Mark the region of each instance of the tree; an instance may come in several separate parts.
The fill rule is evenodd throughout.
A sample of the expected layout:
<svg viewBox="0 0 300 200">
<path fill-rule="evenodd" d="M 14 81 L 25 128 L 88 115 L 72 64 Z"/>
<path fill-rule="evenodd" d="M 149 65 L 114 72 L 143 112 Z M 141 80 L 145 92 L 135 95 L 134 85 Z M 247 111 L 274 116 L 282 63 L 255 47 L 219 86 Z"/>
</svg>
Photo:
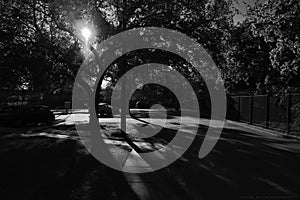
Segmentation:
<svg viewBox="0 0 300 200">
<path fill-rule="evenodd" d="M 229 31 L 233 23 L 233 13 L 231 9 L 232 3 L 231 1 L 218 0 L 218 1 L 205 0 L 199 1 L 190 1 L 186 0 L 180 1 L 132 0 L 121 3 L 121 4 L 116 1 L 104 1 L 102 6 L 107 6 L 112 8 L 116 14 L 114 18 L 118 23 L 114 23 L 119 32 L 136 27 L 147 27 L 152 26 L 168 28 L 170 29 L 179 31 L 193 38 L 206 48 L 220 68 L 222 69 L 226 61 L 225 55 L 226 49 L 226 41 L 229 37 Z M 193 73 L 188 66 L 182 62 L 177 60 L 177 63 L 171 65 L 177 70 L 189 77 L 198 88 L 199 91 L 203 90 L 203 82 L 198 74 Z M 119 61 L 119 64 L 114 63 L 107 74 L 112 81 L 118 79 L 122 73 L 117 69 L 124 68 L 124 63 Z M 148 56 L 142 55 L 148 52 L 135 52 L 136 58 L 127 61 L 127 65 L 132 67 L 138 64 L 147 63 Z M 159 59 L 158 63 L 167 58 L 168 62 L 175 58 L 166 56 L 164 59 Z M 140 62 L 135 61 L 140 60 Z"/>
<path fill-rule="evenodd" d="M 79 47 L 78 42 L 67 33 L 56 26 L 51 13 L 51 4 L 46 1 L 36 1 L 34 0 L 20 1 L 9 0 L 11 1 L 1 1 L 0 7 L 1 11 L 0 27 L 1 25 L 0 51 L 2 59 L 1 67 L 4 71 L 1 75 L 1 89 L 18 90 L 22 89 L 31 90 L 44 93 L 52 93 L 58 89 L 65 90 L 70 90 L 72 81 L 76 73 L 76 69 L 81 61 L 81 59 L 78 55 Z"/>
<path fill-rule="evenodd" d="M 246 21 L 237 26 L 233 27 L 230 40 L 228 40 L 228 49 L 226 55 L 226 67 L 223 71 L 227 88 L 232 91 L 243 90 L 247 90 L 264 92 L 268 88 L 269 84 L 269 77 L 273 73 L 271 69 L 271 63 L 269 58 L 270 46 L 266 43 L 262 37 L 254 37 L 252 30 L 252 24 Z"/>
<path fill-rule="evenodd" d="M 208 50 L 221 69 L 226 61 L 225 53 L 227 46 L 226 41 L 229 37 L 229 31 L 233 23 L 233 14 L 231 10 L 232 2 L 227 0 L 205 0 L 197 1 L 183 0 L 179 1 L 133 0 L 120 2 L 112 0 L 28 0 L 22 1 L 12 0 L 6 1 L 2 0 L 0 6 L 1 11 L 0 18 L 1 34 L 0 42 L 1 68 L 2 72 L 0 78 L 2 89 L 26 89 L 50 94 L 54 92 L 65 91 L 70 91 L 74 79 L 83 60 L 92 59 L 87 57 L 83 58 L 80 49 L 80 37 L 78 25 L 90 23 L 95 28 L 97 43 L 118 32 L 137 27 L 156 26 L 180 31 L 195 39 Z M 86 71 L 86 79 L 82 84 L 87 84 L 86 80 L 91 80 L 97 74 L 98 66 L 92 63 L 86 62 L 90 67 L 90 71 Z M 188 75 L 195 77 L 189 70 L 187 66 L 178 62 L 175 68 L 184 71 Z M 116 70 L 112 70 L 108 78 L 118 78 L 120 74 Z M 194 78 L 195 83 L 199 82 L 199 78 Z M 9 76 L 14 77 L 9 80 Z M 116 69 L 121 67 L 117 65 Z"/>
<path fill-rule="evenodd" d="M 253 24 L 253 34 L 264 38 L 265 42 L 269 43 L 273 47 L 270 52 L 270 59 L 273 70 L 277 71 L 280 75 L 279 84 L 276 80 L 276 89 L 287 90 L 300 86 L 299 80 L 300 76 L 299 74 L 300 70 L 299 68 L 300 60 L 300 27 L 299 23 L 300 17 L 300 2 L 296 0 L 282 1 L 277 0 L 273 1 L 269 1 L 263 5 L 257 6 L 249 12 L 249 18 L 255 21 Z"/>
<path fill-rule="evenodd" d="M 299 63 L 300 59 L 299 42 L 300 27 L 299 23 L 300 13 L 300 3 L 296 0 L 283 1 L 277 0 L 270 0 L 262 4 L 256 3 L 254 7 L 249 7 L 246 16 L 246 20 L 233 30 L 230 52 L 228 50 L 227 69 L 230 72 L 226 74 L 238 83 L 245 82 L 243 89 L 266 90 L 273 92 L 278 92 L 283 94 L 289 91 L 292 91 L 300 86 L 299 79 Z M 233 88 L 240 88 L 235 83 Z M 233 78 L 234 73 L 237 78 Z"/>
</svg>

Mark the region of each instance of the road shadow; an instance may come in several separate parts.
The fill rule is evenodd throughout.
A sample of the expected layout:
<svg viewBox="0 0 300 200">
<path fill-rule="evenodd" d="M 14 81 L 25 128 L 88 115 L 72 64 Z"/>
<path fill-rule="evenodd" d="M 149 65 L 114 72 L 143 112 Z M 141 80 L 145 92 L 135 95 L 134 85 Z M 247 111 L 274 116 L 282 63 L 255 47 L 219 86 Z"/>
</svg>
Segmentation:
<svg viewBox="0 0 300 200">
<path fill-rule="evenodd" d="M 246 131 L 234 127 L 223 129 L 221 136 L 212 152 L 201 160 L 198 155 L 206 134 L 208 127 L 203 125 L 198 126 L 196 134 L 189 131 L 182 133 L 188 139 L 195 137 L 192 144 L 180 158 L 169 166 L 158 171 L 144 174 L 129 174 L 116 171 L 102 164 L 90 155 L 79 139 L 74 125 L 66 125 L 57 123 L 51 127 L 52 132 L 48 135 L 38 135 L 39 131 L 31 133 L 32 137 L 0 137 L 0 157 L 1 161 L 0 172 L 0 186 L 1 196 L 7 199 L 135 199 L 160 199 L 165 196 L 174 199 L 248 199 L 258 197 L 269 199 L 276 198 L 299 199 L 300 170 L 300 154 L 299 141 L 295 141 Z M 162 128 L 160 132 L 151 138 L 128 138 L 138 146 L 140 152 L 149 152 L 158 150 L 169 143 L 177 134 L 177 129 Z M 58 135 L 65 134 L 67 138 L 50 137 L 51 134 Z M 195 130 L 193 126 L 185 125 L 185 130 Z M 107 139 L 120 141 L 122 138 L 113 137 Z M 87 129 L 89 124 L 83 124 Z M 42 131 L 47 133 L 47 128 Z M 139 142 L 144 144 L 139 146 Z M 140 194 L 145 194 L 144 198 Z"/>
<path fill-rule="evenodd" d="M 0 170 L 0 189 L 1 199 L 26 199 L 30 200 L 39 199 L 47 200 L 62 199 L 137 199 L 134 193 L 121 173 L 114 170 L 102 164 L 89 154 L 85 148 L 79 140 L 67 139 L 61 139 L 44 136 L 34 136 L 30 137 L 1 138 L 0 142 L 0 157 L 1 161 Z M 60 130 L 72 128 L 64 125 Z"/>
<path fill-rule="evenodd" d="M 154 173 L 163 174 L 173 181 L 181 190 L 176 190 L 177 194 L 181 191 L 181 197 L 186 196 L 190 199 L 250 199 L 257 198 L 272 199 L 276 198 L 295 199 L 299 199 L 300 195 L 299 187 L 300 181 L 300 145 L 299 141 L 287 140 L 283 138 L 266 137 L 258 133 L 257 134 L 231 128 L 224 128 L 221 137 L 210 154 L 201 160 L 198 155 L 208 127 L 200 125 L 196 137 L 192 144 L 182 157 L 166 168 Z M 152 139 L 147 141 L 155 147 L 157 143 L 164 143 L 168 141 L 159 136 L 159 140 Z M 173 138 L 176 131 L 172 130 L 168 131 L 164 130 L 169 140 Z M 145 174 L 137 176 L 146 183 L 150 175 Z M 153 190 L 150 184 L 149 193 Z"/>
</svg>

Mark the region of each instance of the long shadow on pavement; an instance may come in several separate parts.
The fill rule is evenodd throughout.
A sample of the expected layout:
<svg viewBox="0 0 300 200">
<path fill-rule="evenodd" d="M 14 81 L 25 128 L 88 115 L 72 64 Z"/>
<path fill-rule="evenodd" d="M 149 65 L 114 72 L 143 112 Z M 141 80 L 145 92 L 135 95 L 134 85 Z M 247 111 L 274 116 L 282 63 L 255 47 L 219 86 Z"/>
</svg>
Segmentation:
<svg viewBox="0 0 300 200">
<path fill-rule="evenodd" d="M 181 158 L 166 168 L 154 172 L 143 174 L 132 174 L 118 172 L 100 163 L 92 157 L 78 139 L 62 139 L 43 136 L 25 137 L 1 137 L 0 142 L 0 185 L 1 199 L 117 199 L 162 199 L 166 198 L 175 199 L 250 199 L 257 198 L 272 199 L 276 198 L 299 199 L 300 171 L 300 152 L 299 141 L 295 141 L 252 133 L 232 128 L 225 128 L 213 151 L 203 159 L 199 159 L 198 154 L 207 130 L 207 126 L 199 126 L 195 139 L 190 147 Z M 177 132 L 172 129 L 165 129 L 157 136 L 145 141 L 151 144 L 155 151 L 156 143 L 168 143 Z M 57 129 L 64 130 L 74 130 L 74 126 L 58 126 Z M 184 127 L 188 129 L 193 127 Z"/>
</svg>

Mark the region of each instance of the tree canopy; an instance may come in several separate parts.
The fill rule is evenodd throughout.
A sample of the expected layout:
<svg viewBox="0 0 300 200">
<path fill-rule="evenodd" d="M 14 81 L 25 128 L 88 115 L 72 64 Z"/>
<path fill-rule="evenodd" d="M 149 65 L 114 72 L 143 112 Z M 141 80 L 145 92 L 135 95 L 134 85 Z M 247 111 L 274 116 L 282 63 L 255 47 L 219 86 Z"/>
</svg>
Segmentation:
<svg viewBox="0 0 300 200">
<path fill-rule="evenodd" d="M 300 2 L 296 0 L 283 1 L 277 0 L 270 0 L 262 4 L 256 3 L 254 7 L 249 7 L 245 16 L 246 20 L 233 29 L 231 36 L 230 45 L 227 58 L 227 70 L 231 73 L 226 73 L 229 78 L 242 85 L 241 89 L 251 89 L 259 91 L 266 90 L 272 92 L 284 92 L 293 91 L 300 87 L 299 62 L 300 50 L 299 41 L 300 27 L 299 23 L 300 17 Z"/>
<path fill-rule="evenodd" d="M 236 24 L 233 19 L 236 13 L 231 0 L 172 0 L 159 1 L 155 0 L 130 0 L 126 1 L 104 0 L 27 0 L 23 1 L 11 0 L 6 1 L 0 0 L 0 53 L 1 57 L 0 64 L 0 90 L 18 90 L 22 89 L 45 93 L 65 92 L 71 90 L 74 80 L 80 66 L 85 59 L 80 37 L 79 28 L 84 25 L 91 24 L 94 29 L 96 42 L 100 42 L 106 38 L 119 32 L 137 27 L 157 26 L 179 31 L 193 38 L 207 50 L 223 73 L 225 84 L 229 91 L 240 90 L 275 91 L 287 91 L 299 87 L 299 25 L 299 2 L 295 0 L 283 1 L 278 0 L 268 1 L 264 4 L 256 3 L 254 7 L 249 7 L 245 17 L 245 21 Z M 118 66 L 110 71 L 107 75 L 111 81 L 119 75 Z M 182 68 L 189 68 L 178 61 L 177 69 Z M 96 71 L 94 69 L 89 76 L 93 76 Z M 202 83 L 195 78 L 195 83 Z M 189 74 L 189 69 L 184 71 Z"/>
</svg>

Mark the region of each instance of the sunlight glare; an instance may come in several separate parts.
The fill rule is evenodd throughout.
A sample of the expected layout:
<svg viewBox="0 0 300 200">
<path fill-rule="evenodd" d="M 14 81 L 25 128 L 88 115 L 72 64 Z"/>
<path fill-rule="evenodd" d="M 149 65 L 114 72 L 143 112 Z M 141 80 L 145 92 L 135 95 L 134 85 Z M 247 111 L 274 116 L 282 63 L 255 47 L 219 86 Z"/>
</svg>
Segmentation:
<svg viewBox="0 0 300 200">
<path fill-rule="evenodd" d="M 92 34 L 91 30 L 85 27 L 85 29 L 84 27 L 81 31 L 81 33 L 84 38 L 86 42 L 88 41 Z"/>
</svg>

